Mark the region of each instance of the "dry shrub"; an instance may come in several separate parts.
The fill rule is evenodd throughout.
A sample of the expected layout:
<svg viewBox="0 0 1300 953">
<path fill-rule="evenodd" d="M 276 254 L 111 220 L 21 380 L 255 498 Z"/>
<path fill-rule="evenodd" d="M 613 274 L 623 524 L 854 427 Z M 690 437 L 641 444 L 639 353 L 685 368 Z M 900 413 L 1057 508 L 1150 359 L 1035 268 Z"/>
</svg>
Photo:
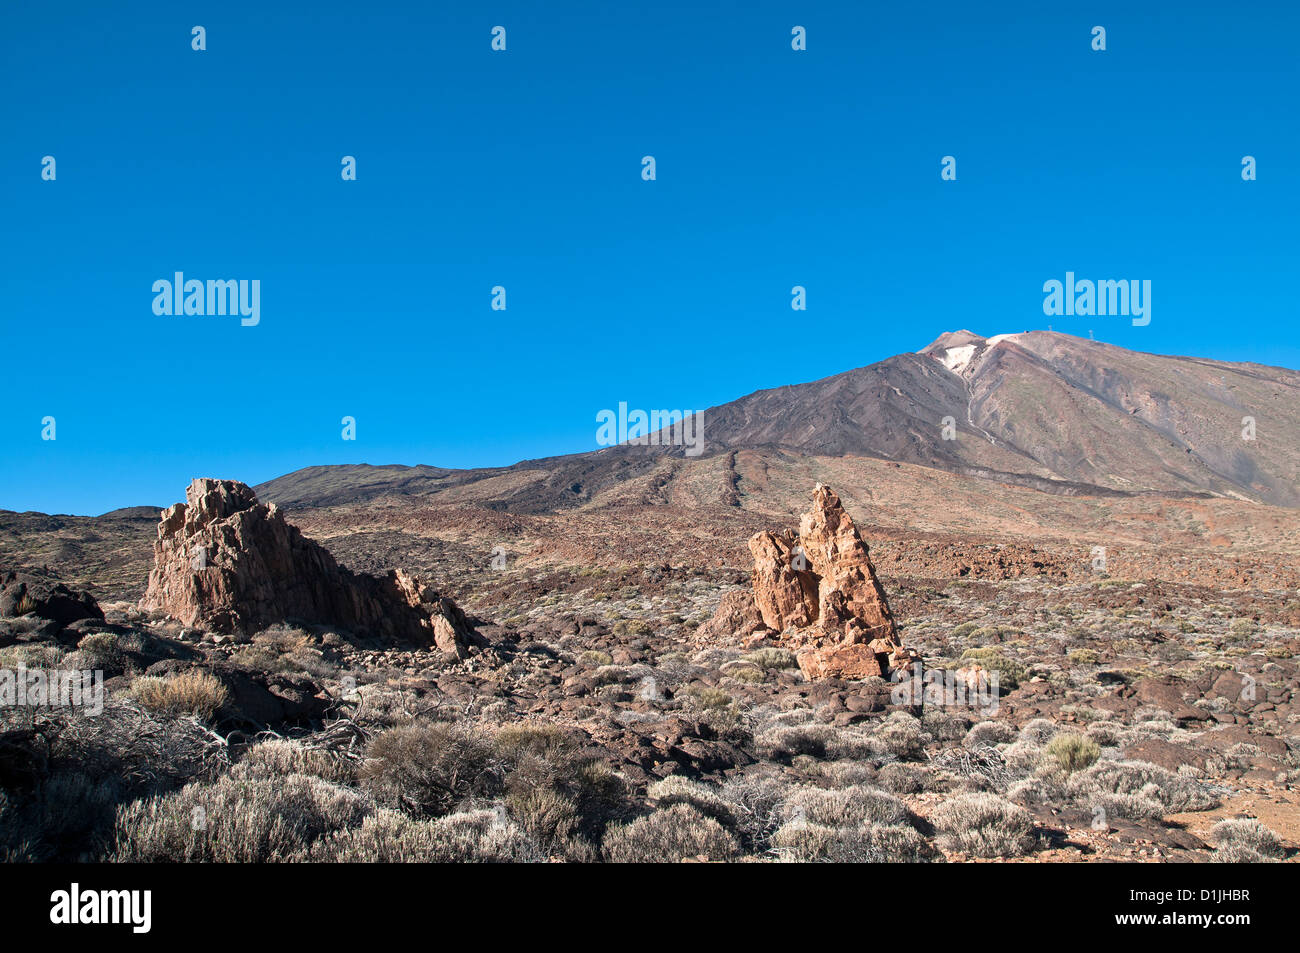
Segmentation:
<svg viewBox="0 0 1300 953">
<path fill-rule="evenodd" d="M 794 669 L 798 667 L 797 657 L 787 649 L 766 647 L 754 651 L 742 657 L 743 661 L 753 664 L 764 670 Z"/>
<path fill-rule="evenodd" d="M 1101 753 L 1099 745 L 1088 737 L 1076 733 L 1068 732 L 1055 735 L 1043 749 L 1041 765 L 1044 770 L 1068 775 L 1072 775 L 1090 766 L 1097 761 Z"/>
<path fill-rule="evenodd" d="M 593 748 L 582 732 L 544 723 L 502 727 L 492 741 L 493 750 L 502 763 L 507 806 L 529 835 L 547 849 L 558 849 L 567 854 L 589 851 L 589 842 L 597 842 L 609 822 L 627 815 L 626 786 L 606 762 L 600 749 Z"/>
<path fill-rule="evenodd" d="M 146 676 L 136 679 L 130 687 L 131 694 L 143 707 L 152 712 L 175 715 L 189 714 L 209 721 L 229 698 L 228 690 L 219 678 L 204 670 L 192 670 L 168 677 Z"/>
<path fill-rule="evenodd" d="M 910 863 L 926 861 L 933 858 L 935 852 L 913 828 L 902 826 L 881 826 L 835 827 L 803 821 L 797 821 L 785 825 L 772 836 L 772 850 L 780 861 L 798 863 Z"/>
<path fill-rule="evenodd" d="M 193 783 L 174 793 L 138 800 L 119 809 L 116 824 L 114 860 L 128 862 L 203 862 L 264 863 L 306 859 L 308 848 L 317 837 L 357 825 L 374 807 L 361 793 L 312 777 L 297 774 L 273 778 L 238 778 L 227 774 L 211 784 Z"/>
<path fill-rule="evenodd" d="M 1016 736 L 1016 730 L 1010 725 L 1004 722 L 990 720 L 980 722 L 971 727 L 963 740 L 963 744 L 968 747 L 979 747 L 985 745 L 993 745 L 1012 742 Z"/>
<path fill-rule="evenodd" d="M 940 833 L 939 844 L 946 850 L 984 858 L 1018 857 L 1033 847 L 1033 822 L 1027 811 L 994 794 L 972 793 L 957 797 L 942 804 L 929 819 Z"/>
<path fill-rule="evenodd" d="M 1218 822 L 1211 830 L 1211 838 L 1216 846 L 1211 856 L 1212 861 L 1230 863 L 1249 863 L 1274 862 L 1281 859 L 1284 853 L 1279 836 L 1255 819 L 1235 818 Z"/>
<path fill-rule="evenodd" d="M 360 771 L 360 783 L 383 806 L 401 809 L 416 817 L 434 817 L 447 814 L 470 799 L 495 797 L 502 789 L 504 766 L 490 741 L 464 726 L 442 722 L 427 722 L 395 727 L 375 736 L 366 749 L 367 758 Z"/>
<path fill-rule="evenodd" d="M 734 807 L 726 800 L 719 788 L 674 775 L 649 785 L 647 794 L 655 803 L 656 807 L 662 809 L 678 804 L 686 804 L 694 808 L 700 813 L 717 821 L 732 831 L 738 827 L 738 820 Z"/>
<path fill-rule="evenodd" d="M 715 820 L 704 815 L 688 804 L 680 803 L 637 819 L 626 825 L 612 825 L 604 836 L 603 849 L 607 860 L 616 863 L 673 863 L 692 858 L 704 858 L 715 861 L 731 859 L 739 853 L 739 844 L 734 836 Z"/>
<path fill-rule="evenodd" d="M 905 823 L 907 819 L 907 810 L 901 801 L 892 795 L 867 786 L 856 786 L 833 790 L 802 786 L 792 790 L 786 798 L 785 809 L 787 814 L 801 817 L 810 823 L 834 827 L 893 826 Z"/>
<path fill-rule="evenodd" d="M 917 718 L 905 712 L 897 711 L 892 713 L 880 724 L 875 736 L 886 751 L 894 756 L 905 760 L 915 758 L 921 754 L 930 737 L 923 729 L 922 724 Z"/>
<path fill-rule="evenodd" d="M 307 748 L 296 742 L 285 739 L 273 738 L 254 744 L 245 751 L 234 771 L 247 776 L 272 777 L 291 774 L 309 775 L 338 783 L 346 783 L 354 780 L 355 768 L 351 762 L 335 753 L 327 750 Z"/>
<path fill-rule="evenodd" d="M 1217 805 L 1218 799 L 1202 784 L 1153 764 L 1137 761 L 1100 761 L 1086 769 L 1072 776 L 1067 785 L 1067 793 L 1078 803 L 1085 805 L 1096 803 L 1100 796 L 1106 794 L 1131 794 L 1140 795 L 1161 805 L 1165 813 L 1207 810 Z"/>
<path fill-rule="evenodd" d="M 360 825 L 329 834 L 313 843 L 310 849 L 310 859 L 316 862 L 367 863 L 531 863 L 545 861 L 545 856 L 519 827 L 502 818 L 498 811 L 482 810 L 450 815 L 433 821 L 413 819 L 397 811 L 381 809 L 362 820 Z"/>
</svg>

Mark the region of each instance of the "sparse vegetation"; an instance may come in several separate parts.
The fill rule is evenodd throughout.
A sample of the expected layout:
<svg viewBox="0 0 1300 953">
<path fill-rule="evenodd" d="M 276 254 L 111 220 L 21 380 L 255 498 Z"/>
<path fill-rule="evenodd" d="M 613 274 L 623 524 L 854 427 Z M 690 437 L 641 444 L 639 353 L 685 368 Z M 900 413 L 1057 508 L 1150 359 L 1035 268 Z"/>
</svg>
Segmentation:
<svg viewBox="0 0 1300 953">
<path fill-rule="evenodd" d="M 229 696 L 228 690 L 222 681 L 210 673 L 200 670 L 194 670 L 171 676 L 141 676 L 131 684 L 131 693 L 147 710 L 172 715 L 186 714 L 210 720 L 226 702 Z"/>
</svg>

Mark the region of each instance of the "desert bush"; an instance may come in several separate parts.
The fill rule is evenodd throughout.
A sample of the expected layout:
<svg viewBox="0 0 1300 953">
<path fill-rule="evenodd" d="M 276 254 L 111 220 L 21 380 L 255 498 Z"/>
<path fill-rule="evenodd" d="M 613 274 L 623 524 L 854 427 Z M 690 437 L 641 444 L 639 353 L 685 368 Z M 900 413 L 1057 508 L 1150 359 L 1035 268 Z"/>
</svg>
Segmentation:
<svg viewBox="0 0 1300 953">
<path fill-rule="evenodd" d="M 970 726 L 970 720 L 966 715 L 937 708 L 927 708 L 922 715 L 921 723 L 924 730 L 937 741 L 952 741 L 962 739 L 966 734 Z"/>
<path fill-rule="evenodd" d="M 296 742 L 284 739 L 267 739 L 251 746 L 245 751 L 236 768 L 239 773 L 251 776 L 273 777 L 291 774 L 308 775 L 339 783 L 345 783 L 355 780 L 355 767 L 353 763 L 330 751 L 307 748 Z"/>
<path fill-rule="evenodd" d="M 974 747 L 954 747 L 941 751 L 931 760 L 931 768 L 963 780 L 968 787 L 1002 791 L 1022 772 L 1018 764 L 1008 763 L 1004 752 L 992 745 L 981 745 Z M 1013 752 L 1016 746 L 1012 746 L 1006 752 Z"/>
<path fill-rule="evenodd" d="M 443 816 L 471 798 L 493 797 L 502 790 L 504 766 L 491 742 L 466 727 L 442 722 L 423 722 L 390 729 L 374 737 L 366 749 L 367 759 L 359 773 L 362 787 L 373 795 L 381 805 L 401 809 L 417 817 Z"/>
<path fill-rule="evenodd" d="M 1160 820 L 1165 813 L 1161 804 L 1156 800 L 1141 794 L 1126 793 L 1122 794 L 1102 793 L 1086 805 L 1088 809 L 1095 812 L 1099 809 L 1104 812 L 1105 817 L 1118 817 L 1138 821 Z"/>
<path fill-rule="evenodd" d="M 64 667 L 77 670 L 103 671 L 106 676 L 121 674 L 124 670 L 126 663 L 126 657 L 117 636 L 108 632 L 89 633 L 82 638 L 76 649 L 77 662 L 74 664 L 69 660 Z"/>
<path fill-rule="evenodd" d="M 1065 796 L 1064 787 L 1058 776 L 1046 775 L 1038 775 L 1019 780 L 1007 786 L 1004 795 L 1008 800 L 1023 804 L 1054 805 L 1060 803 Z"/>
<path fill-rule="evenodd" d="M 787 794 L 784 807 L 787 816 L 800 816 L 812 823 L 835 827 L 855 827 L 863 825 L 884 826 L 903 824 L 907 819 L 907 810 L 901 801 L 892 795 L 874 788 L 859 786 L 830 790 L 807 786 L 796 787 Z"/>
<path fill-rule="evenodd" d="M 723 673 L 726 677 L 742 684 L 758 684 L 764 682 L 767 676 L 764 670 L 758 666 L 741 664 L 728 667 Z"/>
<path fill-rule="evenodd" d="M 921 754 L 926 743 L 930 740 L 918 719 L 906 712 L 895 711 L 882 721 L 874 735 L 887 752 L 901 759 L 914 758 Z"/>
<path fill-rule="evenodd" d="M 963 739 L 963 745 L 967 747 L 979 747 L 985 745 L 994 745 L 1013 741 L 1016 736 L 1016 730 L 1010 725 L 1004 722 L 996 721 L 982 721 L 972 726 Z"/>
<path fill-rule="evenodd" d="M 1100 660 L 1100 656 L 1095 650 L 1085 648 L 1072 650 L 1067 654 L 1067 658 L 1071 663 L 1079 665 L 1092 665 L 1097 664 Z"/>
<path fill-rule="evenodd" d="M 1211 839 L 1216 845 L 1211 857 L 1213 861 L 1229 863 L 1253 863 L 1277 861 L 1283 857 L 1283 849 L 1279 836 L 1255 819 L 1235 818 L 1218 822 L 1211 830 Z"/>
<path fill-rule="evenodd" d="M 622 817 L 628 812 L 625 785 L 581 733 L 548 723 L 525 723 L 501 728 L 491 742 L 503 770 L 507 806 L 530 836 L 545 848 L 570 852 L 575 836 L 597 842 L 608 822 Z"/>
<path fill-rule="evenodd" d="M 1071 775 L 1092 765 L 1100 755 L 1100 748 L 1096 742 L 1083 735 L 1068 732 L 1055 735 L 1043 749 L 1041 765 L 1043 769 Z"/>
<path fill-rule="evenodd" d="M 30 669 L 46 669 L 58 667 L 67 653 L 57 646 L 42 644 L 19 644 L 0 649 L 0 668 L 16 669 L 20 666 Z"/>
<path fill-rule="evenodd" d="M 578 663 L 585 666 L 592 667 L 598 667 L 612 664 L 613 659 L 611 655 L 605 652 L 598 650 L 587 650 L 578 655 Z"/>
<path fill-rule="evenodd" d="M 614 863 L 645 863 L 678 862 L 684 859 L 703 857 L 713 860 L 728 860 L 739 854 L 739 842 L 717 821 L 704 815 L 689 804 L 680 803 L 637 819 L 626 825 L 611 825 L 604 838 L 603 847 L 606 858 Z"/>
<path fill-rule="evenodd" d="M 847 759 L 815 763 L 815 771 L 809 773 L 810 779 L 815 780 L 816 786 L 827 788 L 842 788 L 865 784 L 869 786 L 875 786 L 877 771 L 871 762 Z"/>
<path fill-rule="evenodd" d="M 732 696 L 720 689 L 704 686 L 693 686 L 683 693 L 684 697 L 692 700 L 699 709 L 721 709 L 730 706 L 733 702 Z"/>
<path fill-rule="evenodd" d="M 1036 770 L 1042 759 L 1042 747 L 1030 738 L 1022 735 L 1015 742 L 1000 749 L 1000 753 L 1004 763 L 1009 771 L 1016 776 L 1023 776 Z"/>
<path fill-rule="evenodd" d="M 771 839 L 773 852 L 782 862 L 803 863 L 912 863 L 930 859 L 934 852 L 920 835 L 912 828 L 903 826 L 883 826 L 835 827 L 795 820 L 780 828 Z"/>
<path fill-rule="evenodd" d="M 765 670 L 777 670 L 798 668 L 798 662 L 796 656 L 788 650 L 774 647 L 765 647 L 749 653 L 743 657 L 743 661 L 753 664 Z"/>
<path fill-rule="evenodd" d="M 355 826 L 334 832 L 315 841 L 310 848 L 310 860 L 317 862 L 367 863 L 533 863 L 545 861 L 545 856 L 518 826 L 502 818 L 498 811 L 482 810 L 450 815 L 436 820 L 417 820 L 397 811 L 381 809 Z"/>
<path fill-rule="evenodd" d="M 192 783 L 176 792 L 137 800 L 118 809 L 113 860 L 127 862 L 204 862 L 262 863 L 305 859 L 312 841 L 321 836 L 359 824 L 364 816 L 373 811 L 373 805 L 359 792 L 312 777 L 297 774 L 273 778 L 237 778 L 226 774 L 213 783 Z"/>
<path fill-rule="evenodd" d="M 232 660 L 244 667 L 264 672 L 292 674 L 304 673 L 318 679 L 332 678 L 338 674 L 338 667 L 330 661 L 313 636 L 304 630 L 288 625 L 275 625 L 252 636 L 249 644 L 239 647 Z"/>
<path fill-rule="evenodd" d="M 984 858 L 1018 857 L 1033 847 L 1033 822 L 1027 811 L 993 794 L 974 793 L 959 796 L 942 804 L 929 819 L 940 833 L 939 842 L 944 849 Z"/>
<path fill-rule="evenodd" d="M 673 775 L 650 785 L 646 793 L 655 803 L 656 808 L 662 809 L 681 803 L 688 804 L 700 813 L 717 821 L 730 829 L 735 829 L 738 825 L 732 804 L 725 799 L 718 788 L 679 776 Z"/>
<path fill-rule="evenodd" d="M 1046 745 L 1061 729 L 1055 722 L 1046 718 L 1034 718 L 1024 724 L 1020 730 L 1020 738 L 1030 740 L 1039 745 Z"/>
<path fill-rule="evenodd" d="M 1115 747 L 1126 743 L 1129 731 L 1124 725 L 1111 721 L 1102 721 L 1089 724 L 1084 734 L 1102 747 Z"/>
<path fill-rule="evenodd" d="M 727 803 L 731 814 L 734 830 L 744 846 L 754 853 L 761 853 L 769 849 L 771 836 L 782 824 L 781 808 L 787 787 L 774 777 L 751 777 L 739 776 L 730 778 L 721 785 L 720 794 Z"/>
<path fill-rule="evenodd" d="M 925 791 L 933 781 L 932 772 L 927 766 L 916 764 L 897 762 L 892 762 L 881 766 L 875 775 L 876 783 L 883 789 L 894 794 L 910 794 Z"/>
<path fill-rule="evenodd" d="M 0 856 L 18 860 L 70 862 L 101 859 L 111 848 L 116 810 L 121 802 L 166 790 L 191 778 L 212 776 L 226 762 L 224 745 L 213 741 L 194 720 L 151 714 L 123 696 L 106 695 L 102 712 L 96 715 L 86 708 L 43 711 L 0 709 L 0 730 L 13 756 L 13 741 L 27 738 L 25 764 L 29 782 L 7 793 L 5 810 L 0 811 Z"/>
<path fill-rule="evenodd" d="M 53 773 L 25 796 L 15 792 L 0 805 L 0 856 L 27 862 L 82 860 L 98 860 L 107 846 L 107 836 L 118 804 L 126 795 L 127 787 L 121 779 L 112 776 L 99 778 L 73 769 Z"/>
<path fill-rule="evenodd" d="M 760 732 L 755 739 L 756 749 L 762 759 L 790 763 L 795 757 L 805 756 L 820 760 L 865 759 L 879 754 L 883 750 L 884 740 L 857 730 L 822 724 L 790 724 L 776 722 Z M 902 729 L 898 729 L 898 742 L 905 740 Z"/>
<path fill-rule="evenodd" d="M 228 690 L 219 678 L 204 670 L 192 670 L 168 677 L 144 676 L 136 679 L 130 686 L 130 693 L 143 707 L 151 712 L 174 715 L 189 714 L 209 721 L 228 699 Z"/>
<path fill-rule="evenodd" d="M 1133 794 L 1140 795 L 1158 803 L 1165 813 L 1207 810 L 1217 805 L 1218 801 L 1205 786 L 1192 779 L 1179 775 L 1153 764 L 1135 761 L 1107 761 L 1103 760 L 1072 776 L 1067 784 L 1067 792 L 1077 803 L 1086 804 L 1095 803 L 1101 794 Z"/>
</svg>

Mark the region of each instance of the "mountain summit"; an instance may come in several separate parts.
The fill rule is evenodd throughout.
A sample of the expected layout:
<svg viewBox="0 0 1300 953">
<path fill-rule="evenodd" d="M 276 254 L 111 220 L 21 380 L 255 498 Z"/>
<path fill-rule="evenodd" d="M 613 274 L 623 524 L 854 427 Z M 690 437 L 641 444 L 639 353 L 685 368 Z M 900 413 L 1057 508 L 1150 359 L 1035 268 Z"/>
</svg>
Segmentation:
<svg viewBox="0 0 1300 953">
<path fill-rule="evenodd" d="M 1085 491 L 1205 493 L 1300 506 L 1300 373 L 1282 368 L 1141 353 L 1060 333 L 1033 331 L 984 337 L 966 330 L 947 332 L 923 349 L 810 383 L 761 391 L 706 412 L 706 440 L 711 450 L 770 445 L 812 454 L 875 456 L 1067 492 Z"/>
</svg>

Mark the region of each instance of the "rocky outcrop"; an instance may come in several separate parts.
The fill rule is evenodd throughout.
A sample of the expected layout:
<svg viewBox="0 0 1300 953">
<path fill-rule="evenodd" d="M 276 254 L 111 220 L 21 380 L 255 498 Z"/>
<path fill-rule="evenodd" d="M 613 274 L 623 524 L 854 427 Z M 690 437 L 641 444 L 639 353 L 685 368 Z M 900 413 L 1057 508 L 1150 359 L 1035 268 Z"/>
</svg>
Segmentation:
<svg viewBox="0 0 1300 953">
<path fill-rule="evenodd" d="M 753 592 L 748 589 L 734 589 L 724 594 L 717 609 L 711 619 L 699 626 L 695 633 L 697 641 L 708 643 L 719 642 L 729 638 L 747 638 L 755 633 L 767 630 L 765 622 L 755 603 Z"/>
<path fill-rule="evenodd" d="M 799 534 L 760 532 L 750 539 L 749 548 L 754 560 L 752 602 L 765 627 L 796 651 L 801 669 L 808 678 L 860 679 L 872 676 L 887 677 L 892 670 L 909 667 L 915 658 L 902 647 L 888 603 L 869 556 L 869 550 L 835 492 L 819 483 L 814 492 L 813 509 L 802 517 Z M 724 627 L 745 617 L 746 607 L 725 601 L 718 614 L 727 613 L 728 619 L 720 620 L 718 615 L 701 629 Z"/>
<path fill-rule="evenodd" d="M 195 479 L 186 491 L 186 500 L 163 511 L 154 548 L 154 564 L 141 608 L 163 613 L 185 624 L 224 633 L 249 632 L 289 619 L 341 627 L 358 635 L 378 638 L 390 643 L 420 646 L 436 645 L 442 651 L 463 658 L 481 641 L 459 608 L 414 576 L 399 569 L 377 577 L 341 568 L 329 552 L 286 521 L 277 506 L 260 504 L 250 487 L 232 480 Z"/>
<path fill-rule="evenodd" d="M 0 617 L 16 617 L 30 613 L 64 627 L 82 619 L 104 619 L 104 614 L 96 600 L 88 593 L 70 588 L 53 577 L 33 572 L 11 572 L 0 574 Z"/>
</svg>

